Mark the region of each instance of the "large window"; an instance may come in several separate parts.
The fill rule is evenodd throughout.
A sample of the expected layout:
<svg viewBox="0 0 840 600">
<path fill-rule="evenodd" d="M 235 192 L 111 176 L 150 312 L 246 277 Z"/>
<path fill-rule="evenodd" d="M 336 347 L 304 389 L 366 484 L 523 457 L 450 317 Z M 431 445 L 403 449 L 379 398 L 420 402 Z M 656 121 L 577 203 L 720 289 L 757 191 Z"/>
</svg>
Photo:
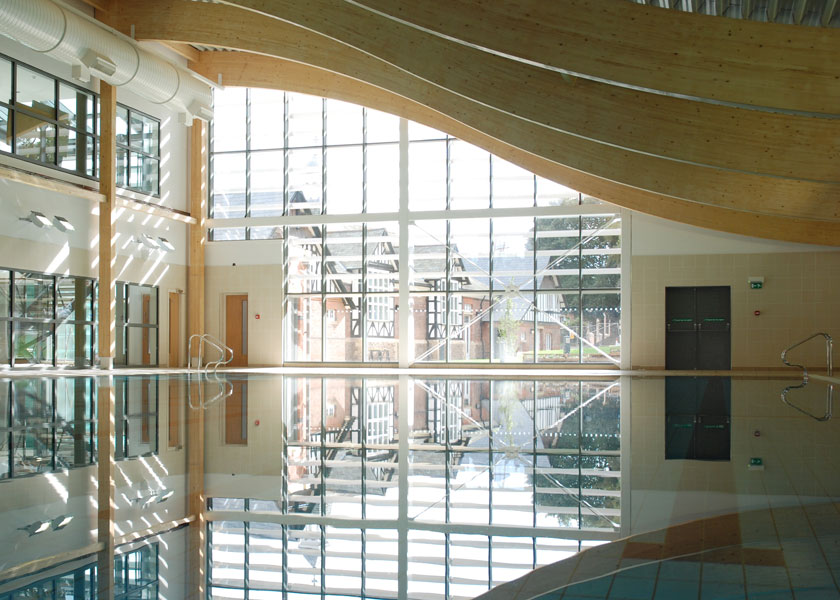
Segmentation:
<svg viewBox="0 0 840 600">
<path fill-rule="evenodd" d="M 14 366 L 40 365 L 53 366 L 88 367 L 92 365 L 94 354 L 95 300 L 93 279 L 79 277 L 50 275 L 31 272 L 0 269 L 0 362 Z"/>
<path fill-rule="evenodd" d="M 97 94 L 4 56 L 0 56 L 0 152 L 93 179 L 98 179 L 99 107 Z M 159 195 L 160 121 L 123 105 L 117 105 L 117 186 L 152 195 Z"/>
<path fill-rule="evenodd" d="M 472 145 L 416 123 L 409 123 L 401 138 L 397 118 L 344 102 L 276 91 L 230 88 L 215 95 L 216 115 L 213 127 L 211 216 L 215 219 L 212 240 L 282 237 L 286 264 L 285 362 L 331 362 L 486 363 L 619 363 L 621 341 L 621 221 L 618 209 L 540 177 Z M 224 218 L 274 217 L 256 227 L 224 225 Z M 407 184 L 400 188 L 400 148 L 407 152 Z M 408 357 L 399 357 L 399 337 L 409 337 Z M 399 272 L 408 269 L 408 289 L 399 289 Z M 398 320 L 408 313 L 408 331 L 400 331 Z M 408 263 L 400 265 L 400 248 L 407 246 Z M 409 236 L 401 239 L 401 218 Z"/>
<path fill-rule="evenodd" d="M 115 555 L 115 583 L 114 600 L 133 599 L 158 600 L 158 547 L 156 543 L 125 553 Z M 97 581 L 97 565 L 92 563 L 85 566 L 26 585 L 10 592 L 0 593 L 0 600 L 64 600 L 72 598 L 78 600 L 95 600 L 98 594 Z"/>
</svg>

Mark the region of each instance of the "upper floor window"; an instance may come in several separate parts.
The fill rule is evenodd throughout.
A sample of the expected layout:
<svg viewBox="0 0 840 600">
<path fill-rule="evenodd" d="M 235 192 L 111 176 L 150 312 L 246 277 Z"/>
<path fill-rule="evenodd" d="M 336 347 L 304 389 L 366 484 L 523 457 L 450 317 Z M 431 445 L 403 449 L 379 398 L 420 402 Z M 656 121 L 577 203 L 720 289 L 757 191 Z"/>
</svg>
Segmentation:
<svg viewBox="0 0 840 600">
<path fill-rule="evenodd" d="M 0 151 L 28 161 L 39 163 L 92 179 L 98 179 L 99 109 L 97 94 L 9 58 L 0 56 Z M 122 105 L 117 106 L 117 186 L 152 195 L 159 195 L 160 124 L 158 120 Z"/>
<path fill-rule="evenodd" d="M 25 160 L 44 164 L 87 177 L 95 178 L 97 173 L 97 147 L 98 139 L 95 95 L 89 91 L 7 58 L 0 57 L 0 152 L 10 153 Z"/>
<path fill-rule="evenodd" d="M 151 195 L 159 195 L 160 165 L 160 122 L 154 118 L 122 105 L 118 105 L 116 123 L 117 167 L 117 186 L 123 187 Z"/>
</svg>

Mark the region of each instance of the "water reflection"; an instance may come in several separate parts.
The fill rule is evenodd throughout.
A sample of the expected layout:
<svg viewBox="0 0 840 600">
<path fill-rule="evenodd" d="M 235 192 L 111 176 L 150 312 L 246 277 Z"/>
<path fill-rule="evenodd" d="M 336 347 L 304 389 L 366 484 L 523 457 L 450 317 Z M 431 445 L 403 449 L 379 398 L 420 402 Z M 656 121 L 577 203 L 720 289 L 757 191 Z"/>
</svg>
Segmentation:
<svg viewBox="0 0 840 600">
<path fill-rule="evenodd" d="M 592 381 L 401 378 L 286 377 L 280 384 L 250 375 L 246 387 L 250 390 L 228 406 L 208 409 L 209 432 L 222 430 L 224 449 L 208 438 L 208 471 L 223 473 L 238 466 L 227 458 L 251 456 L 252 469 L 232 473 L 229 486 L 220 480 L 210 488 L 233 491 L 223 495 L 211 489 L 211 594 L 219 598 L 266 597 L 276 593 L 348 594 L 354 597 L 396 598 L 403 584 L 409 597 L 447 598 L 472 597 L 493 586 L 570 555 L 586 546 L 617 537 L 621 525 L 620 386 L 617 380 Z M 260 434 L 259 416 L 279 409 L 283 424 L 284 442 Z M 270 468 L 271 463 L 281 463 L 280 478 L 249 477 Z M 229 430 L 243 432 L 235 443 L 229 439 Z M 264 392 L 281 389 L 281 400 Z M 237 496 L 236 492 L 255 490 L 250 497 Z"/>
</svg>

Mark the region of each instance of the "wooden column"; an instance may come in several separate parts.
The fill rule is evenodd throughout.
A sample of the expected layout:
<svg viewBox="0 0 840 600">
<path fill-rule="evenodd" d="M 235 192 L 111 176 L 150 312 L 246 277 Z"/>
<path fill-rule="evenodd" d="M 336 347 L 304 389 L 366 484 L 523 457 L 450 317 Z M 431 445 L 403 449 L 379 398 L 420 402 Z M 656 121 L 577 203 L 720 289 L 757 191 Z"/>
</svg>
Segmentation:
<svg viewBox="0 0 840 600">
<path fill-rule="evenodd" d="M 207 123 L 196 119 L 191 129 L 190 159 L 190 215 L 196 219 L 196 223 L 190 225 L 189 255 L 187 306 L 187 324 L 188 336 L 204 333 L 205 281 L 205 252 L 206 236 L 208 163 L 207 158 Z M 194 357 L 188 356 L 189 361 Z"/>
<path fill-rule="evenodd" d="M 197 222 L 190 225 L 190 262 L 188 271 L 187 306 L 187 325 L 188 335 L 204 333 L 204 317 L 205 281 L 204 267 L 206 232 L 208 163 L 207 158 L 207 123 L 195 119 L 191 130 L 190 161 L 190 212 Z M 187 599 L 202 600 L 206 597 L 206 536 L 204 478 L 204 409 L 194 402 L 195 410 L 188 402 L 186 408 L 186 432 L 189 514 L 195 517 L 188 528 L 188 562 L 189 572 Z M 187 382 L 188 397 L 199 398 L 199 383 Z M 192 361 L 194 356 L 188 356 L 188 361 Z"/>
<path fill-rule="evenodd" d="M 101 368 L 112 369 L 115 355 L 115 298 L 115 284 L 112 273 L 115 251 L 113 217 L 113 210 L 116 200 L 116 147 L 115 140 L 116 118 L 116 88 L 101 81 L 100 88 L 100 150 L 99 154 L 100 174 L 100 192 L 105 198 L 99 205 L 99 280 L 98 303 L 99 316 L 98 325 L 99 347 L 99 363 Z"/>
<path fill-rule="evenodd" d="M 115 445 L 114 435 L 115 401 L 112 375 L 97 377 L 97 406 L 98 488 L 97 492 L 98 504 L 97 523 L 98 541 L 104 545 L 97 555 L 98 574 L 97 578 L 98 598 L 114 598 L 114 553 L 115 547 L 114 536 L 115 500 L 114 465 Z"/>
</svg>

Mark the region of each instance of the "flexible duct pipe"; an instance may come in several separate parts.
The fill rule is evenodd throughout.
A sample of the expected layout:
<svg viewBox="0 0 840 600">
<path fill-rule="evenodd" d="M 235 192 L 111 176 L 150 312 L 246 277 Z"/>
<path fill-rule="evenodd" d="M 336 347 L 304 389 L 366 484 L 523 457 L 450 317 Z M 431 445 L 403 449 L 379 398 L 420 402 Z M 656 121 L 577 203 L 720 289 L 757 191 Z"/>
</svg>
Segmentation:
<svg viewBox="0 0 840 600">
<path fill-rule="evenodd" d="M 82 65 L 111 85 L 120 86 L 154 103 L 163 105 L 185 115 L 188 125 L 193 116 L 210 119 L 210 88 L 187 72 L 144 50 L 100 26 L 95 22 L 84 18 L 48 0 L 4 0 L 0 5 L 0 33 L 32 49 L 71 65 Z M 97 64 L 97 58 L 106 59 Z"/>
</svg>

